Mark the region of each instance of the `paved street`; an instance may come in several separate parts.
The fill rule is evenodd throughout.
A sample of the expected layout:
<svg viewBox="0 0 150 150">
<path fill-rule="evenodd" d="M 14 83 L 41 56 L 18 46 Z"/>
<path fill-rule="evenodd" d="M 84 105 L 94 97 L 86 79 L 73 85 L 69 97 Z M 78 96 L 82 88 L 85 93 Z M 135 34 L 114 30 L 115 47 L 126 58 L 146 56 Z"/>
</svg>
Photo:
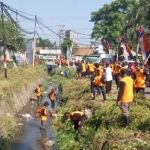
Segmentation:
<svg viewBox="0 0 150 150">
<path fill-rule="evenodd" d="M 149 100 L 150 98 L 150 87 L 146 87 L 145 90 L 145 95 Z"/>
</svg>

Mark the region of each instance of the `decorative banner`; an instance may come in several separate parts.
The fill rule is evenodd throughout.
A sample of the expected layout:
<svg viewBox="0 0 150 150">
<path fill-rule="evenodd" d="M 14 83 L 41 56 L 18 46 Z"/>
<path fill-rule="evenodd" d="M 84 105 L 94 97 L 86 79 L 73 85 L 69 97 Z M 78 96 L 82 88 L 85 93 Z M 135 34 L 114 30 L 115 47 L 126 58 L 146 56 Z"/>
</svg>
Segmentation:
<svg viewBox="0 0 150 150">
<path fill-rule="evenodd" d="M 107 40 L 106 41 L 105 38 L 103 42 L 105 47 L 109 50 L 110 50 L 110 46 Z"/>
<path fill-rule="evenodd" d="M 137 41 L 141 44 L 141 48 L 143 52 L 144 54 L 145 52 L 145 57 L 148 58 L 150 54 L 150 44 L 147 36 L 143 28 L 139 26 L 138 29 L 139 35 L 138 39 L 139 37 L 139 41 Z"/>
<path fill-rule="evenodd" d="M 126 47 L 124 43 L 121 43 L 121 46 L 119 46 L 123 48 L 123 52 L 124 58 L 127 62 L 128 60 L 128 53 Z"/>
<path fill-rule="evenodd" d="M 122 45 L 123 43 L 125 47 L 124 51 L 126 51 L 124 55 L 128 53 L 128 54 L 131 60 L 132 58 L 133 60 L 133 56 L 130 48 L 126 40 L 121 36 L 119 36 L 119 40 L 120 40 Z M 126 57 L 126 56 L 125 55 L 125 57 Z"/>
</svg>

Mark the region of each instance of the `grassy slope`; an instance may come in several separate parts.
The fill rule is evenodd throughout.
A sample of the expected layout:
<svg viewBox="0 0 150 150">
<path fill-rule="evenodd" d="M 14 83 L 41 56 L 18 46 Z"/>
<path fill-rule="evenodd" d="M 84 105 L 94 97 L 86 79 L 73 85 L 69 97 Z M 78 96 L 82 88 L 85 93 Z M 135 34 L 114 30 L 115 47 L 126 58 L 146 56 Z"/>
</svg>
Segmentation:
<svg viewBox="0 0 150 150">
<path fill-rule="evenodd" d="M 1 81 L 0 84 L 0 105 L 2 101 L 2 100 L 6 101 L 13 110 L 14 103 L 11 98 L 13 94 L 17 92 L 18 93 L 20 92 L 23 86 L 27 86 L 32 82 L 36 80 L 40 77 L 45 77 L 43 76 L 47 73 L 43 70 L 45 70 L 45 67 L 42 65 L 37 65 L 33 68 L 32 66 L 27 66 L 15 68 L 10 69 L 10 68 L 7 69 L 8 77 L 7 79 L 4 78 L 4 74 L 3 70 L 1 71 L 0 76 Z M 2 136 L 7 139 L 11 138 L 14 136 L 16 129 L 16 118 L 13 118 L 15 117 L 11 115 L 7 115 L 5 116 L 0 116 L 0 127 L 1 131 L 0 132 L 0 136 Z M 45 82 L 43 85 L 48 86 Z M 1 149 L 1 144 L 0 147 Z"/>
<path fill-rule="evenodd" d="M 56 117 L 53 121 L 53 127 L 55 130 L 57 135 L 59 147 L 60 150 L 120 150 L 150 150 L 150 144 L 149 142 L 150 138 L 150 101 L 139 95 L 135 95 L 133 104 L 132 105 L 130 113 L 131 125 L 131 129 L 124 129 L 122 126 L 122 117 L 120 109 L 115 105 L 115 101 L 117 93 L 115 85 L 113 85 L 113 89 L 112 94 L 107 95 L 107 102 L 102 102 L 102 97 L 98 95 L 95 101 L 91 100 L 90 95 L 90 83 L 89 79 L 85 79 L 77 80 L 75 78 L 75 73 L 71 72 L 72 76 L 68 79 L 63 78 L 65 77 L 60 76 L 60 70 L 58 69 L 55 74 L 51 79 L 55 82 L 61 86 L 62 91 L 62 95 L 61 100 L 64 102 L 62 106 L 58 108 L 58 113 L 64 113 L 65 111 L 82 110 L 88 107 L 92 109 L 93 114 L 91 118 L 87 119 L 83 128 L 83 132 L 80 136 L 71 129 L 71 125 L 70 121 L 64 122 L 61 117 Z M 144 144 L 136 140 L 136 134 L 140 135 L 143 141 L 147 142 L 147 144 Z"/>
</svg>

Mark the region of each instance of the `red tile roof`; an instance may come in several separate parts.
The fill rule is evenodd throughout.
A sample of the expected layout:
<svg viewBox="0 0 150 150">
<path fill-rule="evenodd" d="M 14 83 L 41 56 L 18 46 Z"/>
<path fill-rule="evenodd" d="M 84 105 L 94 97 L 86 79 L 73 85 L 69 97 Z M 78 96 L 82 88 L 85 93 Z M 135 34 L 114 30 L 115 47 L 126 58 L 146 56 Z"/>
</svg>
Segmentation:
<svg viewBox="0 0 150 150">
<path fill-rule="evenodd" d="M 79 47 L 74 55 L 81 55 L 82 56 L 92 54 L 93 50 L 89 47 Z"/>
</svg>

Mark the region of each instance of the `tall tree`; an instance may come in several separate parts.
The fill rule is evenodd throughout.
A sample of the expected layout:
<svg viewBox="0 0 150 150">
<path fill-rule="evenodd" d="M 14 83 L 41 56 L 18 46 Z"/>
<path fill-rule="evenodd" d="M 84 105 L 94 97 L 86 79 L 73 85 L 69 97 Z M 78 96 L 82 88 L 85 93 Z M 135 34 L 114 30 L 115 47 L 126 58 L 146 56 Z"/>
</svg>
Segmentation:
<svg viewBox="0 0 150 150">
<path fill-rule="evenodd" d="M 26 50 L 25 45 L 25 40 L 24 36 L 11 21 L 10 19 L 5 16 L 4 17 L 4 29 L 5 37 L 5 41 L 7 48 L 8 48 L 15 51 L 24 51 Z M 2 29 L 0 26 L 0 37 L 2 40 Z M 0 19 L 0 24 L 2 24 L 2 19 Z"/>
<path fill-rule="evenodd" d="M 124 35 L 125 37 L 126 29 L 126 19 L 128 14 L 132 12 L 132 10 L 136 4 L 137 2 L 137 0 L 116 0 L 110 4 L 106 4 L 96 12 L 92 12 L 91 15 L 91 19 L 90 21 L 94 22 L 92 37 L 97 39 L 100 38 L 104 38 L 109 41 L 110 44 L 112 48 L 117 48 L 119 42 L 118 40 L 118 36 L 120 35 Z"/>
<path fill-rule="evenodd" d="M 72 46 L 72 40 L 68 39 L 69 38 L 65 38 L 64 37 L 63 42 L 61 45 L 62 52 L 66 57 L 67 52 L 67 48 Z"/>
</svg>

